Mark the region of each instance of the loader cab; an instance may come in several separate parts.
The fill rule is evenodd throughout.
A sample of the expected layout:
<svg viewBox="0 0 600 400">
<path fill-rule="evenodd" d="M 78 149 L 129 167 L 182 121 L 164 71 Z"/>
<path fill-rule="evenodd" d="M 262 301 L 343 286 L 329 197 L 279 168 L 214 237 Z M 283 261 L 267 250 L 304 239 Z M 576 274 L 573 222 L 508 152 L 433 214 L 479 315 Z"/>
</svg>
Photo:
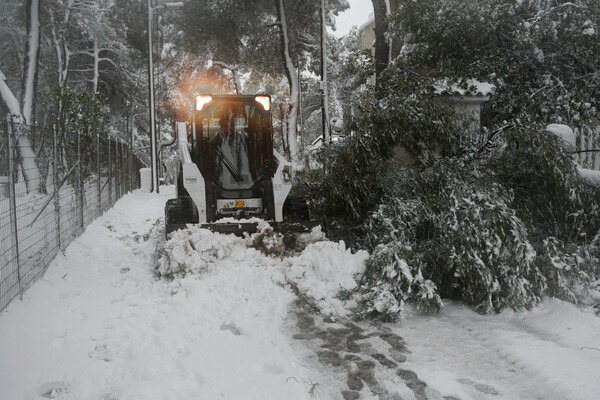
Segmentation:
<svg viewBox="0 0 600 400">
<path fill-rule="evenodd" d="M 196 105 L 192 123 L 192 127 L 188 141 L 191 145 L 190 155 L 206 181 L 207 217 L 209 222 L 231 216 L 273 218 L 272 178 L 277 168 L 277 163 L 273 153 L 273 135 L 271 111 L 271 100 L 269 96 L 239 95 L 198 95 L 196 99 Z"/>
</svg>

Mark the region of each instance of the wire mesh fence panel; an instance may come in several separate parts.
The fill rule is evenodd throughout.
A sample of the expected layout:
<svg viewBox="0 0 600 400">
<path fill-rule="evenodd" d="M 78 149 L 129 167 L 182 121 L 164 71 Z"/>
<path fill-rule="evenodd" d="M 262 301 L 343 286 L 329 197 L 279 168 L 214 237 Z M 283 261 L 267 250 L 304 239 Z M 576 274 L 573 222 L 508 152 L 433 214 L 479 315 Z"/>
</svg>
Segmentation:
<svg viewBox="0 0 600 400">
<path fill-rule="evenodd" d="M 86 135 L 79 131 L 58 138 L 56 128 L 45 131 L 7 119 L 0 126 L 0 310 L 4 309 L 13 299 L 25 290 L 42 275 L 52 259 L 74 239 L 82 233 L 86 227 L 107 210 L 126 192 L 138 187 L 137 172 L 143 164 L 133 155 L 129 164 L 125 161 L 125 154 L 131 154 L 124 143 L 99 135 Z"/>
<path fill-rule="evenodd" d="M 19 268 L 15 225 L 16 222 L 14 213 L 15 209 L 14 204 L 14 196 L 12 196 L 12 188 L 10 176 L 12 173 L 9 163 L 9 159 L 13 157 L 13 153 L 10 152 L 11 148 L 9 137 L 9 131 L 8 120 L 1 125 L 2 129 L 0 133 L 0 199 L 0 309 L 2 309 L 15 297 L 19 294 L 20 290 Z"/>
</svg>

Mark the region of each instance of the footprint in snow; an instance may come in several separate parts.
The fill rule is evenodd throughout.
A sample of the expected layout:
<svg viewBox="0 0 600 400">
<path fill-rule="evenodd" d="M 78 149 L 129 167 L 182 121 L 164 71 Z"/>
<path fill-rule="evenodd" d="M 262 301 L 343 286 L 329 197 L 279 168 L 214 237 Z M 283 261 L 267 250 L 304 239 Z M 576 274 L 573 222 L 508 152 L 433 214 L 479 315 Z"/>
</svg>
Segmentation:
<svg viewBox="0 0 600 400">
<path fill-rule="evenodd" d="M 89 353 L 89 357 L 94 359 L 101 360 L 108 363 L 108 362 L 112 361 L 112 357 L 110 355 L 106 344 L 96 344 L 95 349 Z"/>
<path fill-rule="evenodd" d="M 34 395 L 39 398 L 40 397 L 50 399 L 59 399 L 65 395 L 69 392 L 70 386 L 67 382 L 61 381 L 55 381 L 42 384 L 34 390 Z"/>
<path fill-rule="evenodd" d="M 419 379 L 417 375 L 413 371 L 401 369 L 397 369 L 397 373 L 403 380 L 408 388 L 412 390 L 416 399 L 419 400 L 427 400 L 427 397 L 425 393 L 426 387 L 427 386 L 424 382 Z"/>
<path fill-rule="evenodd" d="M 461 378 L 456 381 L 464 385 L 468 385 L 474 388 L 478 391 L 485 394 L 492 395 L 498 395 L 499 393 L 495 388 L 489 385 L 484 384 L 473 381 L 469 379 L 463 378 Z"/>
<path fill-rule="evenodd" d="M 284 372 L 284 369 L 278 365 L 266 363 L 262 365 L 262 370 L 267 373 L 271 374 L 276 375 L 280 374 Z"/>
<path fill-rule="evenodd" d="M 306 343 L 314 352 L 319 363 L 335 369 L 345 376 L 346 385 L 342 388 L 341 393 L 344 400 L 357 400 L 362 398 L 361 391 L 367 391 L 373 395 L 379 400 L 395 400 L 400 398 L 398 394 L 389 392 L 377 379 L 377 375 L 381 369 L 394 369 L 398 377 L 413 393 L 415 399 L 420 400 L 442 398 L 438 393 L 428 388 L 424 382 L 420 380 L 414 372 L 398 368 L 398 364 L 406 361 L 406 355 L 410 353 L 403 338 L 393 332 L 385 326 L 374 326 L 375 330 L 368 330 L 349 321 L 339 320 L 335 322 L 324 318 L 318 318 L 302 309 L 295 312 L 297 332 L 293 337 Z M 374 349 L 382 346 L 374 338 L 379 339 L 388 346 L 388 355 L 378 352 Z"/>
<path fill-rule="evenodd" d="M 239 328 L 233 323 L 223 323 L 220 328 L 220 330 L 225 331 L 225 330 L 229 331 L 236 336 L 238 336 L 242 335 L 242 334 Z"/>
</svg>

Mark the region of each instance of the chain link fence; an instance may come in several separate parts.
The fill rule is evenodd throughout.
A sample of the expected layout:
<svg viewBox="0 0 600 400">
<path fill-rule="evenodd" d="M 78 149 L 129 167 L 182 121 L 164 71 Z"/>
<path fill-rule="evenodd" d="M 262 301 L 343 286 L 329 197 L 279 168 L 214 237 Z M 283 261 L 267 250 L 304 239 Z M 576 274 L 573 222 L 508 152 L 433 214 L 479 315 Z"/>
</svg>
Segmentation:
<svg viewBox="0 0 600 400">
<path fill-rule="evenodd" d="M 66 140 L 57 138 L 56 129 L 39 130 L 33 126 L 27 126 L 7 117 L 0 126 L 0 310 L 4 309 L 14 298 L 20 295 L 34 282 L 43 275 L 51 260 L 75 238 L 80 235 L 91 222 L 101 215 L 126 193 L 139 187 L 139 170 L 143 165 L 126 144 L 113 138 L 75 132 Z"/>
</svg>

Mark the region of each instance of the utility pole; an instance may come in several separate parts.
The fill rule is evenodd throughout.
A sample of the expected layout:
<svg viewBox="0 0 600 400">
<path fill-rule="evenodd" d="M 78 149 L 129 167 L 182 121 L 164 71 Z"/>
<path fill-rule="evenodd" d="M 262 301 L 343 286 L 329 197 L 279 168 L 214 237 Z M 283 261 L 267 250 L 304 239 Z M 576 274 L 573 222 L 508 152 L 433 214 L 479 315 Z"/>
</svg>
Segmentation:
<svg viewBox="0 0 600 400">
<path fill-rule="evenodd" d="M 153 13 L 152 0 L 147 0 L 148 8 L 148 71 L 149 93 L 149 117 L 151 141 L 151 170 L 152 180 L 151 191 L 158 193 L 159 191 L 158 185 L 157 162 L 156 130 L 155 123 L 155 109 L 153 65 L 152 27 Z"/>
<path fill-rule="evenodd" d="M 329 137 L 329 144 L 332 140 L 329 128 L 328 92 L 327 69 L 327 59 L 326 36 L 327 35 L 326 28 L 325 0 L 321 0 L 321 14 L 320 12 L 321 20 L 321 72 L 320 70 L 321 78 L 320 84 L 322 107 L 322 121 L 323 143 L 327 143 L 327 134 Z"/>
<path fill-rule="evenodd" d="M 148 71 L 149 93 L 149 113 L 151 144 L 151 163 L 152 185 L 152 191 L 159 194 L 158 168 L 157 155 L 158 157 L 157 148 L 156 125 L 155 112 L 154 80 L 153 73 L 153 55 L 152 32 L 152 24 L 154 11 L 163 8 L 175 9 L 183 7 L 184 3 L 180 2 L 164 3 L 166 4 L 153 7 L 152 4 L 152 0 L 147 0 L 148 12 Z"/>
</svg>

